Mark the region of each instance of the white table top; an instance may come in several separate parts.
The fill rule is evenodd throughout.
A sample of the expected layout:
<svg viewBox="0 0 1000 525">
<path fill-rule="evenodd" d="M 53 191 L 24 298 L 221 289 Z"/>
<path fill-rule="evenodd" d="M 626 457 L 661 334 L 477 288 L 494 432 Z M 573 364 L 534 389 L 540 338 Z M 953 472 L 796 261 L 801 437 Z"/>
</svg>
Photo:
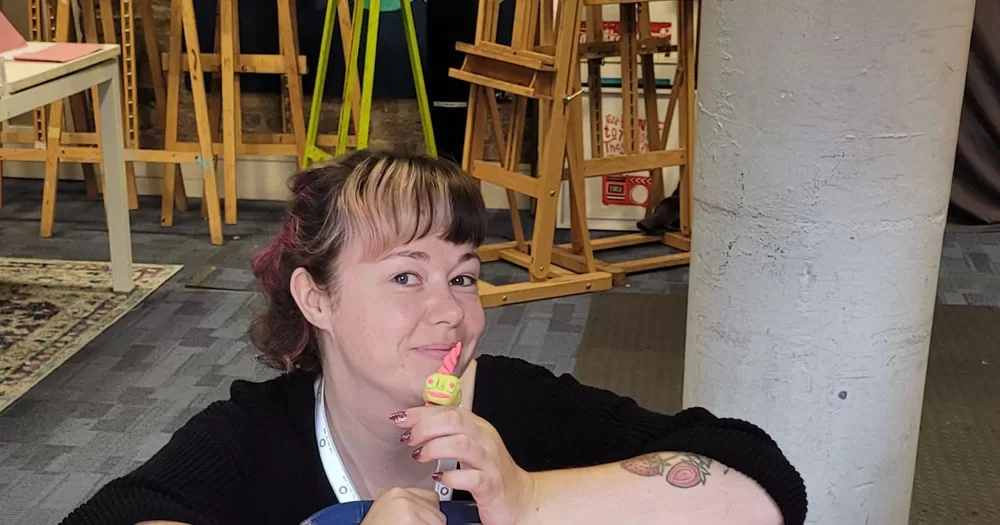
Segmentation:
<svg viewBox="0 0 1000 525">
<path fill-rule="evenodd" d="M 13 94 L 60 77 L 76 72 L 109 59 L 113 59 L 120 54 L 120 46 L 115 44 L 102 44 L 102 49 L 71 61 L 59 63 L 55 62 L 37 62 L 12 60 L 12 56 L 25 52 L 42 50 L 53 44 L 45 42 L 29 42 L 27 46 L 0 54 L 5 59 L 4 64 L 6 81 L 9 87 L 9 93 Z"/>
</svg>

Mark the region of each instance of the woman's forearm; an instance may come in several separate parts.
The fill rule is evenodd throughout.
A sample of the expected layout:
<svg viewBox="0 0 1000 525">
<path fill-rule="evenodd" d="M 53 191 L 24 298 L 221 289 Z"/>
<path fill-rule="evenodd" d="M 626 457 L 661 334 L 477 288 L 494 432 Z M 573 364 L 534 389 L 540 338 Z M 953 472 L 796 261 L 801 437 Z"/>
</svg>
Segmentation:
<svg viewBox="0 0 1000 525">
<path fill-rule="evenodd" d="M 524 519 L 525 524 L 577 523 L 582 524 L 633 523 L 668 523 L 672 525 L 780 525 L 782 521 L 779 509 L 763 489 L 750 478 L 717 462 L 696 454 L 673 452 L 662 452 L 642 456 L 617 463 L 584 468 L 533 473 L 534 486 L 533 503 Z"/>
</svg>

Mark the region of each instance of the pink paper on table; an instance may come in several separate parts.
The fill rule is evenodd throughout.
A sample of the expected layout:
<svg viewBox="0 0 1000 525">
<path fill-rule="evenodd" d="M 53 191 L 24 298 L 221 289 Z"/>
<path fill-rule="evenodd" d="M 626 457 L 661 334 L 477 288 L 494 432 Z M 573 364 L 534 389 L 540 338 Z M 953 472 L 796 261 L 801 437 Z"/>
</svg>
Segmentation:
<svg viewBox="0 0 1000 525">
<path fill-rule="evenodd" d="M 26 46 L 26 41 L 20 34 L 10 21 L 0 11 L 0 53 L 2 53 Z"/>
<path fill-rule="evenodd" d="M 81 43 L 55 43 L 44 49 L 33 52 L 26 52 L 13 56 L 13 60 L 26 61 L 55 62 L 68 62 L 103 49 L 101 44 Z"/>
</svg>

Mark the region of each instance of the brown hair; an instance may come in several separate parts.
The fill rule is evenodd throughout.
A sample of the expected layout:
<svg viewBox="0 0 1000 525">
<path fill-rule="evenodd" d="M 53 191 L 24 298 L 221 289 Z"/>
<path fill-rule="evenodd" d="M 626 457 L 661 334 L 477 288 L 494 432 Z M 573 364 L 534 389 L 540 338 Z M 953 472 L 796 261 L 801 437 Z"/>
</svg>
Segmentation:
<svg viewBox="0 0 1000 525">
<path fill-rule="evenodd" d="M 296 173 L 290 184 L 292 196 L 281 232 L 251 258 L 252 269 L 266 300 L 265 308 L 256 314 L 250 328 L 251 340 L 261 353 L 261 360 L 269 366 L 288 372 L 295 370 L 313 371 L 319 368 L 320 352 L 311 324 L 304 318 L 290 292 L 290 278 L 295 269 L 301 267 L 308 271 L 316 283 L 336 293 L 336 261 L 349 242 L 362 242 L 369 257 L 436 232 L 443 232 L 442 239 L 453 243 L 480 246 L 484 239 L 486 226 L 485 207 L 477 182 L 452 162 L 424 156 L 362 150 L 336 159 L 326 165 Z"/>
</svg>

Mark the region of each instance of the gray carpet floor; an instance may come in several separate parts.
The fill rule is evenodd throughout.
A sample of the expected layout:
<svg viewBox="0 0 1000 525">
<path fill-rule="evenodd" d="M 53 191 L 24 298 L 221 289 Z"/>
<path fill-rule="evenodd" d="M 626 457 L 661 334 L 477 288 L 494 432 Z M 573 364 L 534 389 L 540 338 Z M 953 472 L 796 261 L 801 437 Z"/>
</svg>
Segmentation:
<svg viewBox="0 0 1000 525">
<path fill-rule="evenodd" d="M 155 453 L 182 423 L 213 401 L 227 397 L 229 383 L 238 378 L 265 379 L 274 373 L 256 364 L 245 334 L 255 298 L 248 268 L 248 257 L 277 231 L 283 205 L 271 202 L 241 202 L 239 225 L 225 226 L 226 245 L 217 248 L 208 242 L 207 226 L 199 217 L 197 201 L 192 201 L 191 212 L 179 213 L 172 229 L 159 227 L 159 199 L 140 198 L 140 209 L 132 213 L 133 252 L 136 262 L 185 264 L 185 269 L 0 415 L 0 524 L 53 524 L 107 481 L 129 471 Z M 37 181 L 4 180 L 4 206 L 0 210 L 0 256 L 95 260 L 108 259 L 103 212 L 98 201 L 87 199 L 80 183 L 60 183 L 54 238 L 38 238 L 41 186 Z M 591 299 L 586 295 L 487 309 L 488 330 L 480 346 L 480 352 L 521 357 L 560 373 L 573 371 Z M 1000 306 L 1000 233 L 957 233 L 946 236 L 938 297 L 945 303 Z M 687 267 L 629 276 L 627 285 L 614 291 L 637 293 L 673 293 L 687 291 Z M 484 278 L 497 284 L 525 279 L 525 272 L 504 262 L 485 265 Z M 601 253 L 609 260 L 664 253 L 663 248 L 646 246 Z M 509 218 L 497 212 L 490 224 L 491 241 L 510 239 Z M 566 242 L 565 231 L 557 241 Z"/>
</svg>

